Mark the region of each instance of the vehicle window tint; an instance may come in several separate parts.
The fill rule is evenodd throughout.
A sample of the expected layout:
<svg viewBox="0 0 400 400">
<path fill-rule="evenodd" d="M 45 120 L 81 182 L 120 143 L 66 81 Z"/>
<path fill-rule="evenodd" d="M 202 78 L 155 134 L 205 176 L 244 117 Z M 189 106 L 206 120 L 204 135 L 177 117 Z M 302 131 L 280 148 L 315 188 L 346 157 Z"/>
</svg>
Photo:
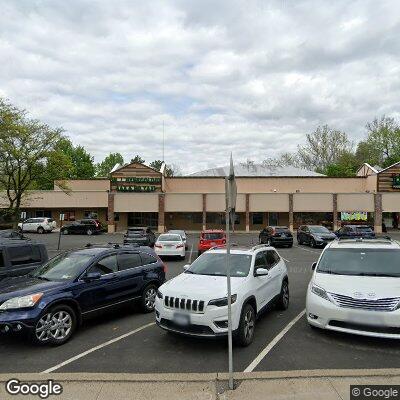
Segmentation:
<svg viewBox="0 0 400 400">
<path fill-rule="evenodd" d="M 139 254 L 135 253 L 123 253 L 118 255 L 118 262 L 119 270 L 121 271 L 141 266 L 142 262 L 142 261 Z"/>
<path fill-rule="evenodd" d="M 99 272 L 103 275 L 115 272 L 118 270 L 117 263 L 117 257 L 116 255 L 112 255 L 104 258 L 99 261 L 93 266 L 91 267 L 89 272 Z"/>
<path fill-rule="evenodd" d="M 2 251 L 0 251 L 0 269 L 4 268 L 4 255 Z"/>
<path fill-rule="evenodd" d="M 273 267 L 278 263 L 280 259 L 278 255 L 275 251 L 271 250 L 269 250 L 265 252 L 266 254 L 267 268 L 269 269 Z"/>
<path fill-rule="evenodd" d="M 8 252 L 9 256 L 11 265 L 15 266 L 18 265 L 33 263 L 41 261 L 40 252 L 37 247 L 27 246 L 20 246 L 16 247 L 9 247 Z"/>
<path fill-rule="evenodd" d="M 216 240 L 223 239 L 224 236 L 223 233 L 205 233 L 203 236 L 204 239 L 207 240 Z"/>
<path fill-rule="evenodd" d="M 157 259 L 154 257 L 146 253 L 141 253 L 142 265 L 152 264 L 153 263 L 157 262 Z"/>
<path fill-rule="evenodd" d="M 264 253 L 262 252 L 261 252 L 257 254 L 255 258 L 255 262 L 254 267 L 255 269 L 260 268 L 266 268 L 267 264 Z"/>
</svg>

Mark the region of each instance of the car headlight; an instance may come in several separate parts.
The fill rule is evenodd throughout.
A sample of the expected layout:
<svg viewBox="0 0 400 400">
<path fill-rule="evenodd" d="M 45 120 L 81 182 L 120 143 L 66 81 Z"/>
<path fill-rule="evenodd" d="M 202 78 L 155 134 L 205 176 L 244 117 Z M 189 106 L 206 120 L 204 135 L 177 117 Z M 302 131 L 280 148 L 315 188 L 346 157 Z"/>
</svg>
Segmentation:
<svg viewBox="0 0 400 400">
<path fill-rule="evenodd" d="M 209 301 L 208 305 L 213 305 L 219 307 L 227 306 L 228 304 L 228 297 L 223 298 L 215 299 Z M 231 295 L 231 304 L 235 303 L 235 302 L 237 298 L 237 294 L 233 294 L 235 295 Z"/>
<path fill-rule="evenodd" d="M 158 289 L 157 292 L 157 296 L 159 299 L 163 299 L 164 296 L 163 295 Z"/>
<path fill-rule="evenodd" d="M 37 293 L 35 294 L 25 296 L 12 298 L 6 301 L 0 306 L 0 310 L 20 309 L 21 308 L 33 308 L 42 297 L 44 293 Z"/>
<path fill-rule="evenodd" d="M 322 288 L 318 286 L 314 285 L 312 285 L 311 288 L 311 292 L 322 298 L 326 300 L 331 301 L 330 297 L 329 296 L 326 291 Z"/>
</svg>

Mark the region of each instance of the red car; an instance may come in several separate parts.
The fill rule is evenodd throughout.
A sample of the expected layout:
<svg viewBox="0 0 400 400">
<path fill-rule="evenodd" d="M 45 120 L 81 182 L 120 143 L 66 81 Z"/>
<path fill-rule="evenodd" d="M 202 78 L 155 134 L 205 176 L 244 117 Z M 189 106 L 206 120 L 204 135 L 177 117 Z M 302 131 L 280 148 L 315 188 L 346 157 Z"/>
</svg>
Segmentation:
<svg viewBox="0 0 400 400">
<path fill-rule="evenodd" d="M 221 246 L 225 245 L 226 241 L 225 231 L 221 230 L 206 230 L 201 232 L 198 247 L 198 254 L 199 256 L 204 252 L 209 249 L 216 246 Z"/>
</svg>

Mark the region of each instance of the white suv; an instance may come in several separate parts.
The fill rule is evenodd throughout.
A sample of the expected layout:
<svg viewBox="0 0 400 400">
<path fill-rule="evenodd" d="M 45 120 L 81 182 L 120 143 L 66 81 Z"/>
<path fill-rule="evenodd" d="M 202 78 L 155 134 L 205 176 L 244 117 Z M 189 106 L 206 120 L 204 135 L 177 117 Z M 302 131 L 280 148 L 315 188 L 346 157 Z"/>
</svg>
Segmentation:
<svg viewBox="0 0 400 400">
<path fill-rule="evenodd" d="M 228 328 L 227 313 L 226 249 L 216 248 L 208 251 L 195 260 L 190 266 L 185 266 L 184 272 L 161 286 L 158 291 L 155 304 L 157 324 L 162 328 L 169 331 L 192 336 L 210 337 L 227 335 Z M 231 267 L 232 303 L 232 318 L 235 343 L 245 346 L 249 345 L 253 340 L 256 317 L 273 302 L 281 309 L 287 309 L 289 302 L 289 291 L 287 269 L 284 261 L 274 248 L 262 245 L 251 248 L 232 248 L 230 262 Z"/>
<path fill-rule="evenodd" d="M 308 323 L 313 327 L 368 336 L 400 339 L 400 247 L 399 243 L 386 239 L 342 239 L 329 244 L 322 253 L 317 263 L 312 264 L 314 271 L 308 288 L 306 306 Z"/>
<path fill-rule="evenodd" d="M 20 231 L 27 232 L 36 232 L 40 234 L 48 232 L 50 232 L 56 228 L 56 223 L 52 218 L 48 218 L 44 217 L 45 218 L 30 218 L 18 224 L 18 227 Z"/>
</svg>

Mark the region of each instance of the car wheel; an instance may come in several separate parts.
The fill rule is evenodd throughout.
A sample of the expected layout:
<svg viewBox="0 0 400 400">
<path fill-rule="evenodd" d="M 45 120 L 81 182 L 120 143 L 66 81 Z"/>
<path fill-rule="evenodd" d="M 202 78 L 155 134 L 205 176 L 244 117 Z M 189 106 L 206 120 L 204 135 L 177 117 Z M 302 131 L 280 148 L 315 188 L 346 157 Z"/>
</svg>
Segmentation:
<svg viewBox="0 0 400 400">
<path fill-rule="evenodd" d="M 311 239 L 310 244 L 311 247 L 314 248 L 316 247 L 316 243 L 314 239 Z"/>
<path fill-rule="evenodd" d="M 87 229 L 86 234 L 90 236 L 94 233 L 93 232 L 91 229 Z"/>
<path fill-rule="evenodd" d="M 72 308 L 66 305 L 59 305 L 45 312 L 36 324 L 33 333 L 33 339 L 35 343 L 43 345 L 48 344 L 55 346 L 61 345 L 67 342 L 72 336 L 76 328 L 76 316 Z"/>
<path fill-rule="evenodd" d="M 68 235 L 68 233 L 69 233 L 67 229 L 63 229 L 65 230 L 62 230 L 62 234 L 64 235 Z"/>
<path fill-rule="evenodd" d="M 157 291 L 157 286 L 153 284 L 147 286 L 144 290 L 142 294 L 141 303 L 141 307 L 143 312 L 148 313 L 154 311 L 155 306 L 155 302 Z"/>
<path fill-rule="evenodd" d="M 234 338 L 236 344 L 244 347 L 249 345 L 253 342 L 255 327 L 256 319 L 255 310 L 251 304 L 247 303 L 243 307 L 240 319 L 239 326 Z"/>
<path fill-rule="evenodd" d="M 37 233 L 40 234 L 46 233 L 45 232 L 43 227 L 38 227 L 37 229 Z"/>
<path fill-rule="evenodd" d="M 181 260 L 185 260 L 186 256 L 187 255 L 181 255 L 180 258 Z"/>
<path fill-rule="evenodd" d="M 290 294 L 289 293 L 289 286 L 287 280 L 283 281 L 280 294 L 277 303 L 277 308 L 280 310 L 284 310 L 288 309 L 289 305 Z"/>
</svg>

